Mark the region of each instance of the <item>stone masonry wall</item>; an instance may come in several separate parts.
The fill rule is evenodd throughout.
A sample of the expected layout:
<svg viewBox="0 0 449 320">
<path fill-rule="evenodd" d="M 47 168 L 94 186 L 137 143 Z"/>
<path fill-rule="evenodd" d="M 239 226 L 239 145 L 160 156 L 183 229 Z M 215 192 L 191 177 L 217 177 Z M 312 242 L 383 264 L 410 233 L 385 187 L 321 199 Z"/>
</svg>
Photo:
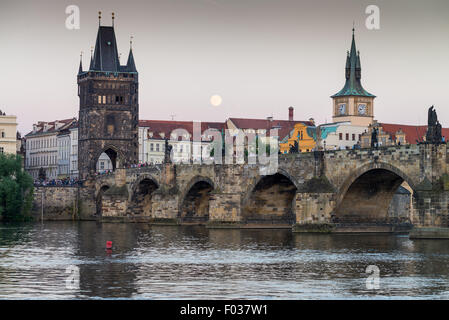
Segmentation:
<svg viewBox="0 0 449 320">
<path fill-rule="evenodd" d="M 37 187 L 35 190 L 32 210 L 32 214 L 37 220 L 41 220 L 42 212 L 43 212 L 43 220 L 74 220 L 78 218 L 78 187 Z"/>
</svg>

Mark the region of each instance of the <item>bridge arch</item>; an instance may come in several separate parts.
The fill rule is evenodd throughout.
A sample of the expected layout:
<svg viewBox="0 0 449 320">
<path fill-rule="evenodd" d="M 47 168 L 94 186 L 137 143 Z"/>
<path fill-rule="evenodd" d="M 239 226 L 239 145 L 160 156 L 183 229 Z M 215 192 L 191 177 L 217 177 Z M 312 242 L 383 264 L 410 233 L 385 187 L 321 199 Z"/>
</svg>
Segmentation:
<svg viewBox="0 0 449 320">
<path fill-rule="evenodd" d="M 279 169 L 276 174 L 264 176 L 260 176 L 254 179 L 250 185 L 242 201 L 242 222 L 249 224 L 257 224 L 292 225 L 295 221 L 295 205 L 294 207 L 295 196 L 298 189 L 298 183 L 287 171 Z"/>
<path fill-rule="evenodd" d="M 152 213 L 153 195 L 154 191 L 159 188 L 159 184 L 157 180 L 152 175 L 148 174 L 140 175 L 132 185 L 129 200 L 128 211 L 133 214 L 150 216 Z"/>
<path fill-rule="evenodd" d="M 354 224 L 361 223 L 386 223 L 393 222 L 388 216 L 388 210 L 393 197 L 401 185 L 405 182 L 410 188 L 414 197 L 417 195 L 415 191 L 415 182 L 400 169 L 387 163 L 381 162 L 375 162 L 366 164 L 356 169 L 341 185 L 338 190 L 336 201 L 336 206 L 332 218 L 333 222 Z M 408 217 L 411 218 L 411 211 Z"/>
<path fill-rule="evenodd" d="M 181 223 L 188 223 L 203 224 L 209 220 L 209 210 L 210 194 L 215 188 L 215 184 L 210 178 L 202 176 L 197 176 L 192 179 L 188 183 L 181 194 L 179 199 L 178 218 Z"/>
</svg>

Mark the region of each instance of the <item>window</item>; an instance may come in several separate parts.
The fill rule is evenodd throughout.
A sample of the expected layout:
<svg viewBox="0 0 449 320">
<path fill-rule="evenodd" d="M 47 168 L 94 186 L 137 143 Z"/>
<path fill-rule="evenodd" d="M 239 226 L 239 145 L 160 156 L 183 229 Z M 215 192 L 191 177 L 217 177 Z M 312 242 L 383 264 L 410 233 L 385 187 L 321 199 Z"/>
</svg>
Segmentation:
<svg viewBox="0 0 449 320">
<path fill-rule="evenodd" d="M 106 96 L 102 96 L 103 100 L 103 104 L 106 104 Z"/>
<path fill-rule="evenodd" d="M 0 153 L 3 154 L 4 152 L 4 147 L 0 147 Z"/>
<path fill-rule="evenodd" d="M 342 133 L 339 133 L 339 140 L 343 140 L 343 136 Z"/>
<path fill-rule="evenodd" d="M 349 133 L 346 133 L 346 140 L 349 140 Z"/>
<path fill-rule="evenodd" d="M 106 131 L 109 135 L 113 135 L 115 132 L 115 119 L 114 115 L 107 115 L 106 118 Z"/>
<path fill-rule="evenodd" d="M 154 149 L 154 145 L 152 142 L 150 145 L 150 151 L 153 151 Z"/>
<path fill-rule="evenodd" d="M 159 148 L 160 150 L 159 144 L 156 144 L 156 151 L 159 152 L 160 151 Z"/>
<path fill-rule="evenodd" d="M 1 133 L 1 137 L 4 138 L 5 138 L 5 133 L 3 130 Z"/>
<path fill-rule="evenodd" d="M 355 134 L 352 134 L 352 140 L 355 141 Z"/>
</svg>

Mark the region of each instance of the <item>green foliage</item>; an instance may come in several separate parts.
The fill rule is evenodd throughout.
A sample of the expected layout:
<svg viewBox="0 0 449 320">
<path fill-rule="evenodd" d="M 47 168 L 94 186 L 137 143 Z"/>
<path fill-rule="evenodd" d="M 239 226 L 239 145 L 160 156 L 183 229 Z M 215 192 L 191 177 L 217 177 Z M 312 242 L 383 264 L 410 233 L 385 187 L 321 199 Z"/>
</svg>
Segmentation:
<svg viewBox="0 0 449 320">
<path fill-rule="evenodd" d="M 15 221 L 30 220 L 30 214 L 33 198 L 33 180 L 31 176 L 22 169 L 22 158 L 18 155 L 12 155 L 0 154 L 0 214 L 4 220 Z"/>
</svg>

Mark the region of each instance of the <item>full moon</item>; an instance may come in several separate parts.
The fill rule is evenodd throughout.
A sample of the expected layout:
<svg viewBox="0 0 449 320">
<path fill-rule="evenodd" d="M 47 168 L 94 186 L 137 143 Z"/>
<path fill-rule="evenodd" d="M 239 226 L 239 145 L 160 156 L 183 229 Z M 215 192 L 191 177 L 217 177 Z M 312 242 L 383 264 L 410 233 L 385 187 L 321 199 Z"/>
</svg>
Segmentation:
<svg viewBox="0 0 449 320">
<path fill-rule="evenodd" d="M 219 95 L 213 95 L 212 97 L 211 95 L 210 102 L 213 106 L 217 106 L 221 105 L 222 101 L 222 97 Z"/>
</svg>

